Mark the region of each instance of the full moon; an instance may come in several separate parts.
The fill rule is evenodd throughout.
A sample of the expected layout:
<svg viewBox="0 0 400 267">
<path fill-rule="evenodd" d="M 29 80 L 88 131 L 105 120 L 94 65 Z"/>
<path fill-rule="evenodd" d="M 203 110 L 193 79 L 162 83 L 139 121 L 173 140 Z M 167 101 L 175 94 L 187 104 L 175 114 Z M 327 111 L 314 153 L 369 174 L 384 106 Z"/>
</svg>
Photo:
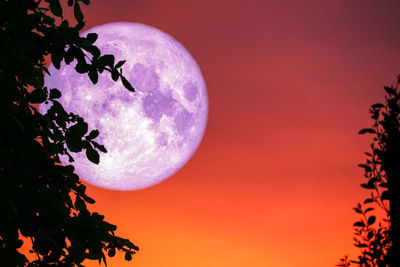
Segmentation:
<svg viewBox="0 0 400 267">
<path fill-rule="evenodd" d="M 83 33 L 83 37 L 92 32 L 99 34 L 96 44 L 103 54 L 113 54 L 116 61 L 127 60 L 123 67 L 123 73 L 137 91 L 129 92 L 119 80 L 114 83 L 109 72 L 104 71 L 99 77 L 98 83 L 93 85 L 87 75 L 77 73 L 74 68 L 76 63 L 62 64 L 60 70 L 56 70 L 52 65 L 49 69 L 51 75 L 46 77 L 45 84 L 48 88 L 58 88 L 62 93 L 62 97 L 59 101 L 68 113 L 72 112 L 84 118 L 89 126 L 89 130 L 98 129 L 101 134 L 94 140 L 108 148 L 108 153 L 100 153 L 100 163 L 96 165 L 87 160 L 85 152 L 72 153 L 75 160 L 72 164 L 76 172 L 84 181 L 99 187 L 114 190 L 138 190 L 157 184 L 170 177 L 186 164 L 199 146 L 206 127 L 208 115 L 208 99 L 206 85 L 198 65 L 187 50 L 171 36 L 156 28 L 138 23 L 118 22 L 97 26 Z M 42 104 L 39 111 L 44 113 L 49 109 L 51 104 Z M 62 156 L 61 160 L 64 165 L 70 165 L 67 156 Z"/>
</svg>

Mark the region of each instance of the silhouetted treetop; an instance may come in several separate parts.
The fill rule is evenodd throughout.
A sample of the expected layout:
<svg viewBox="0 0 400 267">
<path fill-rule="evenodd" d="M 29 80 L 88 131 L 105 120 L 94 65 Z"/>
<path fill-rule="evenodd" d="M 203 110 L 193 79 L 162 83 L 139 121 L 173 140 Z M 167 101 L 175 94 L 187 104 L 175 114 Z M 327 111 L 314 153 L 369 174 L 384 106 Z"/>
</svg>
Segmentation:
<svg viewBox="0 0 400 267">
<path fill-rule="evenodd" d="M 54 66 L 59 70 L 62 60 L 67 64 L 75 64 L 75 70 L 83 75 L 88 75 L 93 83 L 97 83 L 99 73 L 106 71 L 110 73 L 110 79 L 116 81 L 120 79 L 128 90 L 135 90 L 122 74 L 123 61 L 115 62 L 113 55 L 102 55 L 95 43 L 97 35 L 93 33 L 83 37 L 78 35 L 85 25 L 81 4 L 89 5 L 89 0 L 68 0 L 67 4 L 73 9 L 76 22 L 74 26 L 64 19 L 62 8 L 58 0 L 0 0 L 0 79 L 1 83 L 0 100 L 0 266 L 80 266 L 86 258 L 106 262 L 105 252 L 110 257 L 114 256 L 117 250 L 124 252 L 126 260 L 131 260 L 138 247 L 128 240 L 114 235 L 116 226 L 105 221 L 104 216 L 88 210 L 87 205 L 96 202 L 86 194 L 86 187 L 81 183 L 72 166 L 61 166 L 58 155 L 67 155 L 72 162 L 71 152 L 85 151 L 88 159 L 97 164 L 101 158 L 99 152 L 106 153 L 106 148 L 95 140 L 100 133 L 96 130 L 88 132 L 88 126 L 84 119 L 74 113 L 67 113 L 57 99 L 63 96 L 57 88 L 48 88 L 44 86 L 44 75 L 48 72 L 45 58 L 49 55 Z M 36 259 L 30 262 L 19 250 L 28 239 L 32 244 L 30 252 Z M 37 104 L 45 102 L 53 104 L 45 115 L 38 112 Z"/>
<path fill-rule="evenodd" d="M 371 127 L 360 130 L 358 134 L 371 134 L 373 141 L 370 146 L 370 151 L 364 153 L 367 157 L 365 163 L 359 165 L 364 171 L 365 183 L 361 184 L 361 187 L 370 191 L 370 196 L 364 200 L 363 204 L 358 203 L 354 210 L 361 215 L 361 219 L 354 223 L 355 233 L 355 246 L 359 248 L 361 253 L 356 260 L 350 260 L 348 256 L 342 258 L 340 263 L 336 266 L 350 266 L 352 262 L 360 266 L 400 266 L 399 259 L 398 240 L 400 240 L 399 231 L 399 200 L 400 194 L 399 190 L 400 168 L 400 76 L 398 76 L 396 86 L 385 86 L 385 102 L 373 104 L 370 108 L 370 115 L 373 122 Z M 384 218 L 380 219 L 373 215 L 375 208 L 381 209 L 385 214 Z"/>
</svg>

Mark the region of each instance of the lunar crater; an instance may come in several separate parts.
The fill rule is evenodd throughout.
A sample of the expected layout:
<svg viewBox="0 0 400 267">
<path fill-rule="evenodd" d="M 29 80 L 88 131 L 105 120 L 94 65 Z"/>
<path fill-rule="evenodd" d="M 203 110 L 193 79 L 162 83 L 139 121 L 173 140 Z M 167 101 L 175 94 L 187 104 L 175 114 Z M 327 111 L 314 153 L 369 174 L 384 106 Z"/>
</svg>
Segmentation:
<svg viewBox="0 0 400 267">
<path fill-rule="evenodd" d="M 171 97 L 171 95 L 165 95 L 159 91 L 155 91 L 144 96 L 142 105 L 145 113 L 147 117 L 153 120 L 153 122 L 159 122 L 159 121 L 164 114 L 167 115 L 171 116 L 173 114 L 176 101 L 176 100 Z"/>
</svg>

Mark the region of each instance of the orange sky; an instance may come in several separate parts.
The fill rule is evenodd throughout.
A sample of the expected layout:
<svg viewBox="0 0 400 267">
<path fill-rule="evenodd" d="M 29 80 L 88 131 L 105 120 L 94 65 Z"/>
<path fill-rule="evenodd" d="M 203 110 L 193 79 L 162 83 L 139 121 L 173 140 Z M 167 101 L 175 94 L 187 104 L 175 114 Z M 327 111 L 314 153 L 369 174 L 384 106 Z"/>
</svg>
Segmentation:
<svg viewBox="0 0 400 267">
<path fill-rule="evenodd" d="M 369 139 L 357 135 L 358 130 L 369 125 L 368 107 L 383 97 L 382 86 L 395 82 L 395 77 L 400 71 L 400 18 L 398 14 L 400 2 L 396 0 L 320 1 L 211 0 L 193 1 L 158 1 L 148 0 L 116 1 L 96 0 L 86 9 L 87 29 L 96 25 L 117 21 L 142 22 L 159 28 L 173 36 L 190 51 L 199 64 L 207 83 L 210 103 L 209 123 L 203 140 L 194 156 L 182 170 L 165 182 L 144 190 L 128 192 L 110 191 L 88 186 L 88 193 L 98 201 L 91 209 L 105 215 L 107 220 L 118 225 L 117 234 L 128 237 L 141 248 L 132 262 L 124 262 L 122 254 L 108 260 L 109 266 L 174 267 L 293 266 L 318 267 L 335 265 L 344 254 L 356 255 L 352 242 L 352 225 L 357 217 L 351 208 L 367 194 L 359 186 L 363 179 L 362 172 L 356 165 L 364 160 L 363 152 L 368 149 Z M 87 266 L 98 266 L 90 262 Z"/>
</svg>

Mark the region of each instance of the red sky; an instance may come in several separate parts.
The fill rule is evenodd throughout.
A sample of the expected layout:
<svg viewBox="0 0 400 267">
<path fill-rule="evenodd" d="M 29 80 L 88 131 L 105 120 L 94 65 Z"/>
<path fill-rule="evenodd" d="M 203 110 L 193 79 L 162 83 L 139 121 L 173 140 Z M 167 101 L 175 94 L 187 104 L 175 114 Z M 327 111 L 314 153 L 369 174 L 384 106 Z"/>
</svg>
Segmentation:
<svg viewBox="0 0 400 267">
<path fill-rule="evenodd" d="M 358 185 L 363 181 L 362 170 L 356 166 L 364 160 L 363 153 L 368 149 L 369 138 L 357 135 L 358 130 L 369 125 L 368 106 L 383 99 L 382 86 L 395 83 L 395 77 L 400 71 L 400 15 L 400 2 L 396 0 L 320 1 L 211 0 L 193 1 L 157 1 L 149 0 L 115 1 L 97 0 L 84 9 L 88 28 L 109 22 L 122 21 L 140 22 L 154 26 L 170 34 L 184 45 L 198 62 L 207 83 L 210 109 L 207 130 L 197 152 L 184 168 L 165 182 L 144 190 L 128 192 L 107 191 L 88 185 L 88 191 L 98 202 L 90 209 L 104 214 L 107 220 L 118 225 L 117 234 L 128 237 L 141 248 L 132 262 L 125 262 L 121 254 L 109 260 L 109 266 L 194 267 L 293 266 L 318 267 L 335 265 L 344 254 L 357 255 L 352 243 L 354 215 L 352 207 L 367 195 Z M 96 262 L 87 266 L 97 266 Z"/>
</svg>

